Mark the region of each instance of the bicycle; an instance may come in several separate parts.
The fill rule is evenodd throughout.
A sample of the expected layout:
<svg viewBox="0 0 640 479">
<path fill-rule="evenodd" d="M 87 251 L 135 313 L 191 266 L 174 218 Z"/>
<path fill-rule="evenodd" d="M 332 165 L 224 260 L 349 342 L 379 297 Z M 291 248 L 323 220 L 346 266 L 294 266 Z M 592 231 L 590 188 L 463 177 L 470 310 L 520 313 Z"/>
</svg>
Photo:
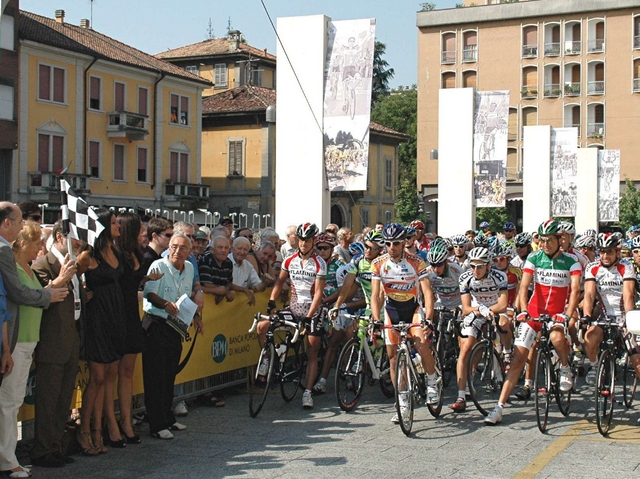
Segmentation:
<svg viewBox="0 0 640 479">
<path fill-rule="evenodd" d="M 546 314 L 537 319 L 529 319 L 533 321 L 539 321 L 542 327 L 536 349 L 533 390 L 537 424 L 539 431 L 545 433 L 547 426 L 551 398 L 554 397 L 562 415 L 566 417 L 568 415 L 571 401 L 571 390 L 564 392 L 560 390 L 560 362 L 550 337 L 550 333 L 553 326 L 562 325 L 566 329 L 566 319 L 560 315 L 551 316 Z"/>
<path fill-rule="evenodd" d="M 424 327 L 424 323 L 407 323 L 401 322 L 397 324 L 381 326 L 385 329 L 395 329 L 400 335 L 400 341 L 398 345 L 396 364 L 396 389 L 395 393 L 396 407 L 400 426 L 403 433 L 408 436 L 412 429 L 415 406 L 427 400 L 427 383 L 421 359 L 413 344 L 413 339 L 408 337 L 408 333 L 412 327 Z M 434 343 L 437 338 L 432 338 L 428 341 L 429 349 L 434 359 L 436 377 L 438 377 L 437 384 L 439 395 L 439 400 L 437 404 L 426 404 L 432 417 L 437 418 L 442 410 L 443 400 L 443 386 L 441 378 L 441 369 L 437 352 Z M 433 331 L 433 335 L 437 335 L 437 331 Z"/>
<path fill-rule="evenodd" d="M 254 316 L 254 320 L 249 332 L 255 332 L 257 325 L 260 320 L 270 321 L 270 326 L 255 369 L 251 377 L 249 401 L 249 410 L 251 417 L 256 417 L 263 407 L 269 390 L 273 388 L 279 383 L 281 395 L 286 402 L 290 402 L 295 396 L 301 384 L 303 369 L 303 361 L 298 340 L 302 326 L 296 321 L 290 310 L 282 309 L 270 315 L 263 315 L 259 312 Z M 286 330 L 284 342 L 276 343 L 274 336 L 274 332 Z M 276 355 L 278 359 L 276 369 Z"/>
<path fill-rule="evenodd" d="M 444 387 L 448 387 L 452 378 L 456 378 L 456 368 L 459 355 L 459 344 L 458 340 L 459 322 L 459 309 L 451 310 L 444 307 L 436 307 L 435 312 L 437 316 L 436 324 L 437 336 L 437 342 L 436 347 L 442 369 L 442 378 Z"/>
<path fill-rule="evenodd" d="M 498 332 L 503 334 L 507 333 L 498 325 L 499 315 L 495 315 L 488 320 L 482 329 L 481 337 L 471 350 L 468 360 L 467 367 L 469 393 L 477 409 L 483 416 L 487 416 L 492 408 L 498 400 L 506 374 L 502 360 L 494 345 L 494 341 Z M 460 337 L 466 337 L 460 333 Z"/>
<path fill-rule="evenodd" d="M 362 393 L 366 377 L 370 376 L 370 386 L 379 380 L 382 393 L 389 398 L 394 397 L 394 389 L 390 377 L 390 369 L 388 355 L 379 328 L 383 323 L 376 322 L 372 324 L 358 314 L 354 315 L 343 313 L 346 317 L 357 321 L 358 325 L 357 334 L 347 341 L 339 353 L 335 376 L 335 385 L 336 397 L 338 404 L 342 410 L 348 412 L 353 410 L 357 405 Z"/>
</svg>

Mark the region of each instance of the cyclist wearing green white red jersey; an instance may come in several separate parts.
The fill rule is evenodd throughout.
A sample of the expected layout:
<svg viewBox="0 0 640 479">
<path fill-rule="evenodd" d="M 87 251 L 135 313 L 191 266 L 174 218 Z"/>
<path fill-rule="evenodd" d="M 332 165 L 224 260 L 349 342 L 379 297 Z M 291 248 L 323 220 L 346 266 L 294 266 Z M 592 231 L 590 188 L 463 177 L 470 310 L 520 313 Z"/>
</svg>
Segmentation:
<svg viewBox="0 0 640 479">
<path fill-rule="evenodd" d="M 568 361 L 569 349 L 565 338 L 566 324 L 577 308 L 580 292 L 581 269 L 578 262 L 561 251 L 559 237 L 562 233 L 556 220 L 548 220 L 540 225 L 538 230 L 540 241 L 540 249 L 528 257 L 523 268 L 523 276 L 519 291 L 518 303 L 522 309 L 527 303 L 527 290 L 532 281 L 535 281 L 534 292 L 528 303 L 527 309 L 520 312 L 517 317 L 520 322 L 519 335 L 515 343 L 515 352 L 511 367 L 507 374 L 497 406 L 485 419 L 485 423 L 494 425 L 502 421 L 503 408 L 517 382 L 532 347 L 541 328 L 540 322 L 528 318 L 538 319 L 542 315 L 550 315 L 556 323 L 551 329 L 550 339 L 559 357 L 560 365 L 559 389 L 565 393 L 572 388 L 573 380 Z"/>
</svg>

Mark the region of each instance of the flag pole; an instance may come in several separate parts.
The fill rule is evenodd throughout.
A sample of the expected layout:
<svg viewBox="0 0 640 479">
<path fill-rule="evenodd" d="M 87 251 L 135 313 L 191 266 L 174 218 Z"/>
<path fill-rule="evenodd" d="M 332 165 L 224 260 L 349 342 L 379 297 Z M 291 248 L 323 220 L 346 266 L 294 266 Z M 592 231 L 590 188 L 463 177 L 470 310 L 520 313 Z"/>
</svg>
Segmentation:
<svg viewBox="0 0 640 479">
<path fill-rule="evenodd" d="M 62 227 L 62 231 L 65 236 L 67 240 L 67 248 L 70 259 L 75 259 L 72 244 L 72 239 L 70 234 L 69 219 L 69 213 L 67 191 L 68 183 L 62 178 L 60 178 L 61 196 L 61 207 Z"/>
</svg>

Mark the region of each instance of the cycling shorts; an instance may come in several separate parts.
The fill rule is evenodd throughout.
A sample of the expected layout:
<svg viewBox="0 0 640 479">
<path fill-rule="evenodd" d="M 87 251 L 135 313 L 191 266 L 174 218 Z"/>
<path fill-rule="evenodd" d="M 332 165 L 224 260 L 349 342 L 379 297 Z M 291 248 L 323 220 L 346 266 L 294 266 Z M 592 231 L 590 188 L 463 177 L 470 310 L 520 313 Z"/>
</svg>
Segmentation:
<svg viewBox="0 0 640 479">
<path fill-rule="evenodd" d="M 408 323 L 418 322 L 419 320 L 417 313 L 419 305 L 416 301 L 399 302 L 388 299 L 384 309 L 385 318 L 383 323 L 387 326 L 394 325 L 401 322 Z M 390 328 L 385 330 L 385 344 L 390 345 L 397 345 L 400 341 L 400 333 L 394 329 Z M 424 338 L 422 327 L 416 326 L 409 331 L 409 335 L 413 337 Z"/>
<path fill-rule="evenodd" d="M 322 313 L 324 309 L 322 308 L 311 318 L 307 318 L 308 313 L 312 303 L 291 303 L 289 307 L 294 316 L 298 321 L 303 322 L 306 329 L 307 335 L 318 337 L 323 336 L 325 331 L 324 326 L 324 317 Z"/>
<path fill-rule="evenodd" d="M 333 324 L 333 328 L 337 330 L 342 330 L 346 331 L 349 327 L 354 321 L 353 319 L 346 316 L 344 311 L 339 311 L 336 319 Z"/>
</svg>

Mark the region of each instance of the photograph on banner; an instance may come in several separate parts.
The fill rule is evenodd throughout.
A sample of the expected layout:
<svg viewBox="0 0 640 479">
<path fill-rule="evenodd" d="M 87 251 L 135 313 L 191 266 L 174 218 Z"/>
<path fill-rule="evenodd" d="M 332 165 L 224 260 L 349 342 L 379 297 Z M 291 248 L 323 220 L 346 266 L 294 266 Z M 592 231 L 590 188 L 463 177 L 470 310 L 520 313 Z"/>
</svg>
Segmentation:
<svg viewBox="0 0 640 479">
<path fill-rule="evenodd" d="M 598 200 L 599 222 L 615 222 L 619 220 L 620 171 L 620 150 L 600 150 L 598 153 Z"/>
<path fill-rule="evenodd" d="M 474 131 L 474 151 L 473 155 L 474 169 L 474 184 L 476 207 L 504 207 L 506 196 L 506 175 L 507 153 L 509 106 L 509 91 L 482 91 L 476 93 L 475 104 Z"/>
<path fill-rule="evenodd" d="M 361 122 L 355 123 L 348 118 L 334 118 L 330 125 L 325 119 L 324 146 L 325 169 L 330 191 L 358 191 L 367 189 L 367 180 L 369 137 L 369 124 L 367 116 L 367 123 Z"/>
<path fill-rule="evenodd" d="M 569 128 L 552 128 L 551 135 L 551 204 L 552 216 L 557 217 L 568 217 L 576 215 L 577 203 L 577 159 L 578 129 L 574 127 Z"/>
</svg>

